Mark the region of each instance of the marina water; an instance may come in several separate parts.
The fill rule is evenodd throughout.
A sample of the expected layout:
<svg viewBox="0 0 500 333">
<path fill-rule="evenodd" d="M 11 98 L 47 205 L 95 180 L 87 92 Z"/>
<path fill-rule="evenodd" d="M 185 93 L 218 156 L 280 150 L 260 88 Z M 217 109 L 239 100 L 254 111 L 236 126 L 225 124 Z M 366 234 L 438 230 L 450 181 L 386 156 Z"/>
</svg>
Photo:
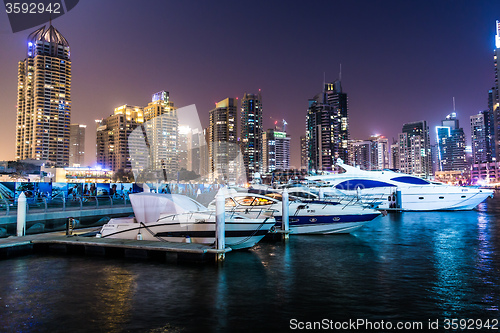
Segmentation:
<svg viewBox="0 0 500 333">
<path fill-rule="evenodd" d="M 360 320 L 390 323 L 422 323 L 425 332 L 430 322 L 439 322 L 439 332 L 443 332 L 446 319 L 466 319 L 497 320 L 498 331 L 500 296 L 500 194 L 495 198 L 489 199 L 475 210 L 462 212 L 407 212 L 378 218 L 351 235 L 291 236 L 288 243 L 276 242 L 259 243 L 253 250 L 229 253 L 223 266 L 188 264 L 176 265 L 150 261 L 96 257 L 53 255 L 33 255 L 0 261 L 0 332 L 279 332 L 315 322 L 339 323 Z"/>
</svg>

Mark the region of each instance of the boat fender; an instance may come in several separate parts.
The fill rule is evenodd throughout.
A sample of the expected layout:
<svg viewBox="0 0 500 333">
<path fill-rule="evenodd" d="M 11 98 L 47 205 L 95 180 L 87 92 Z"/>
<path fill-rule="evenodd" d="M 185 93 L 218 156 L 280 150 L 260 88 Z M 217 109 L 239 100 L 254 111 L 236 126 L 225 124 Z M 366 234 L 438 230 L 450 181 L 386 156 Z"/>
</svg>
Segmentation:
<svg viewBox="0 0 500 333">
<path fill-rule="evenodd" d="M 139 232 L 137 235 L 137 240 L 143 240 L 143 237 L 140 231 Z"/>
<path fill-rule="evenodd" d="M 191 243 L 191 239 L 189 235 L 186 235 L 185 240 L 186 243 Z"/>
</svg>

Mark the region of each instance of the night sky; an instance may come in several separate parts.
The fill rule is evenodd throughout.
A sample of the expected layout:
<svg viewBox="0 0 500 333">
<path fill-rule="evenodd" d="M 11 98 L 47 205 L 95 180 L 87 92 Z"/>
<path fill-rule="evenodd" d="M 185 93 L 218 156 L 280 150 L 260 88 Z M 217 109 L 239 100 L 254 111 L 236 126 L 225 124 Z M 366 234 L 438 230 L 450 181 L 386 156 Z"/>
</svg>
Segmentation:
<svg viewBox="0 0 500 333">
<path fill-rule="evenodd" d="M 500 19 L 500 1 L 275 1 L 137 1 L 128 0 L 112 1 L 82 0 L 73 10 L 52 22 L 70 43 L 73 74 L 72 85 L 72 122 L 87 124 L 86 161 L 89 165 L 95 161 L 95 120 L 111 115 L 115 107 L 125 104 L 146 106 L 154 92 L 166 89 L 177 108 L 195 103 L 203 125 L 208 126 L 208 111 L 219 101 L 228 97 L 242 97 L 244 93 L 262 93 L 265 130 L 272 127 L 275 120 L 286 119 L 292 139 L 292 166 L 300 167 L 299 136 L 305 134 L 305 117 L 309 99 L 322 90 L 324 72 L 328 81 L 338 80 L 341 63 L 343 91 L 348 94 L 351 139 L 365 139 L 375 133 L 384 135 L 390 139 L 397 136 L 405 122 L 427 120 L 434 140 L 434 127 L 453 110 L 453 96 L 456 100 L 456 111 L 470 145 L 470 116 L 487 108 L 487 93 L 494 83 L 493 51 L 496 19 Z M 26 57 L 27 37 L 35 28 L 13 34 L 4 11 L 0 15 L 0 104 L 2 119 L 0 126 L 2 145 L 0 160 L 15 159 L 15 135 L 17 80 L 17 62 Z"/>
</svg>

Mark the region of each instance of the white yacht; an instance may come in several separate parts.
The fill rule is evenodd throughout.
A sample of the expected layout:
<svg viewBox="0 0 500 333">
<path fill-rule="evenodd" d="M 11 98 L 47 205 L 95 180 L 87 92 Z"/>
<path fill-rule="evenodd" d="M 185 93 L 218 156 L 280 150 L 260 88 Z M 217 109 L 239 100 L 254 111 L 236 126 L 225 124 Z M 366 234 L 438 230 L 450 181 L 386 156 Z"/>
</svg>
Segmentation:
<svg viewBox="0 0 500 333">
<path fill-rule="evenodd" d="M 290 195 L 289 208 L 289 227 L 292 234 L 321 234 L 344 233 L 350 233 L 360 228 L 370 221 L 381 215 L 379 211 L 359 205 L 347 204 L 341 204 L 337 202 L 320 201 L 314 200 L 303 202 Z M 237 192 L 233 190 L 229 190 L 224 193 L 226 198 L 225 204 L 227 209 L 233 208 L 240 209 L 245 209 L 247 214 L 251 214 L 253 210 L 265 208 L 275 210 L 274 215 L 276 222 L 276 227 L 281 229 L 282 223 L 282 197 L 280 193 L 269 193 L 264 195 L 246 192 Z M 215 207 L 215 200 L 209 204 L 209 207 Z"/>
<path fill-rule="evenodd" d="M 341 163 L 337 164 L 346 171 L 342 173 L 332 173 L 325 175 L 311 176 L 307 177 L 308 181 L 318 184 L 311 187 L 317 191 L 322 190 L 325 195 L 336 195 L 340 193 L 361 199 L 365 201 L 376 201 L 380 202 L 378 209 L 389 209 L 408 211 L 460 210 L 471 210 L 487 198 L 493 196 L 493 190 L 461 186 L 453 186 L 437 182 L 433 182 L 417 177 L 388 170 L 378 171 L 366 171 Z"/>
<path fill-rule="evenodd" d="M 189 242 L 207 244 L 215 244 L 215 227 L 216 217 L 215 210 L 210 210 L 194 200 L 184 195 L 172 194 L 137 193 L 130 196 L 135 217 L 129 218 L 118 218 L 112 219 L 101 228 L 100 237 L 105 238 L 134 239 L 177 242 Z M 236 249 L 250 248 L 262 239 L 276 223 L 271 211 L 267 209 L 262 209 L 250 216 L 235 211 L 226 211 L 225 230 L 226 239 L 225 240 L 226 246 Z"/>
</svg>

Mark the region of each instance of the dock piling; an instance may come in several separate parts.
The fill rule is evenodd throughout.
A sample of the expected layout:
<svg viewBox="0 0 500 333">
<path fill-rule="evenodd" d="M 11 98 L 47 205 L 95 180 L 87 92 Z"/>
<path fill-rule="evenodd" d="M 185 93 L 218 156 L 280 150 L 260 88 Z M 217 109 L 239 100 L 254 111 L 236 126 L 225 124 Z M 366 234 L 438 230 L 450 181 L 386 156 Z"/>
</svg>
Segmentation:
<svg viewBox="0 0 500 333">
<path fill-rule="evenodd" d="M 26 196 L 24 192 L 22 192 L 19 197 L 18 199 L 17 214 L 17 236 L 24 236 L 26 231 L 26 221 L 27 201 Z"/>
<path fill-rule="evenodd" d="M 222 191 L 222 187 L 218 192 L 216 196 L 216 239 L 215 241 L 217 250 L 225 250 L 225 197 Z M 216 257 L 218 262 L 224 261 L 225 257 L 225 252 L 219 252 Z"/>
<path fill-rule="evenodd" d="M 282 196 L 282 230 L 284 231 L 283 236 L 284 240 L 287 240 L 289 237 L 289 195 L 287 190 L 286 187 L 283 191 Z"/>
</svg>

